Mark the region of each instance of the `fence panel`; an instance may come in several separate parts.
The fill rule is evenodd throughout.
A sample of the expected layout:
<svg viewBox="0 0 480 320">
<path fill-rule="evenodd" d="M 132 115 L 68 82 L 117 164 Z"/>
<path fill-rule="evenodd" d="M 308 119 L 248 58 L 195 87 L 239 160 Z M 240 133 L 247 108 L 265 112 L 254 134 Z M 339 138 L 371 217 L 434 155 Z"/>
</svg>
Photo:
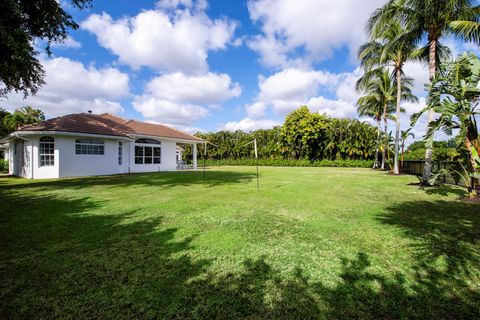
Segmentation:
<svg viewBox="0 0 480 320">
<path fill-rule="evenodd" d="M 424 164 L 424 160 L 405 160 L 401 169 L 402 173 L 410 174 L 418 176 L 422 176 L 423 172 Z M 441 161 L 439 162 L 434 162 L 432 165 L 432 172 L 440 171 L 438 170 L 442 169 L 446 169 L 451 166 L 457 163 L 456 162 L 446 161 Z M 460 181 L 456 181 L 450 174 L 445 174 L 440 176 L 438 180 L 440 182 L 457 185 L 462 185 Z"/>
</svg>

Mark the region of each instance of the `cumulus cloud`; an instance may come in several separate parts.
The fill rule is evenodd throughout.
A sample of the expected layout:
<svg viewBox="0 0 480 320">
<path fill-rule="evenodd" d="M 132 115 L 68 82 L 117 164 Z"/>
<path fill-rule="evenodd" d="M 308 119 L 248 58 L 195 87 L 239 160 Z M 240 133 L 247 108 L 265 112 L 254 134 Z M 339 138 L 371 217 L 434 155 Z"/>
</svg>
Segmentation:
<svg viewBox="0 0 480 320">
<path fill-rule="evenodd" d="M 301 105 L 308 105 L 313 111 L 324 112 L 334 116 L 352 116 L 352 111 L 355 111 L 355 104 L 358 97 L 354 89 L 355 82 L 359 75 L 358 69 L 352 73 L 333 74 L 322 70 L 306 70 L 289 68 L 276 73 L 266 78 L 262 77 L 259 78 L 259 93 L 256 99 L 266 106 L 270 106 L 275 114 L 283 116 L 287 113 L 296 109 Z M 323 94 L 336 94 L 336 99 L 327 98 Z"/>
<path fill-rule="evenodd" d="M 109 112 L 117 113 L 124 111 L 121 105 L 118 101 L 122 98 L 129 96 L 129 79 L 128 75 L 114 68 L 97 68 L 93 66 L 86 67 L 80 62 L 64 58 L 42 59 L 41 61 L 46 73 L 45 79 L 46 83 L 38 92 L 35 96 L 30 96 L 24 99 L 22 94 L 11 94 L 1 103 L 8 109 L 12 109 L 21 107 L 27 105 L 42 109 L 48 116 L 54 116 L 91 110 L 96 113 Z"/>
<path fill-rule="evenodd" d="M 163 123 L 169 123 L 177 125 L 187 125 L 211 115 L 208 107 L 214 107 L 218 104 L 232 98 L 237 97 L 241 94 L 241 89 L 238 83 L 234 83 L 228 75 L 224 74 L 209 73 L 197 76 L 190 76 L 180 73 L 175 73 L 158 76 L 149 81 L 145 87 L 143 95 L 136 97 L 133 102 L 133 107 L 145 117 Z"/>
<path fill-rule="evenodd" d="M 185 126 L 202 119 L 211 114 L 208 109 L 201 106 L 190 104 L 181 104 L 170 101 L 157 98 L 153 96 L 144 95 L 136 98 L 132 103 L 134 108 L 142 114 L 143 116 L 151 121 L 156 121 L 160 123 L 170 123 L 176 125 L 181 125 Z"/>
<path fill-rule="evenodd" d="M 308 100 L 308 98 L 316 94 L 320 87 L 327 88 L 331 88 L 337 81 L 337 76 L 328 72 L 320 71 L 304 70 L 292 68 L 288 68 L 272 75 L 266 78 L 261 76 L 259 79 L 259 87 L 260 91 L 258 95 L 258 100 L 271 105 L 277 114 L 284 114 L 296 108 L 301 104 L 305 104 Z"/>
<path fill-rule="evenodd" d="M 348 47 L 352 56 L 356 53 L 357 48 L 366 40 L 365 24 L 372 11 L 384 4 L 384 0 L 353 1 L 349 0 L 319 0 L 315 1 L 307 0 L 249 0 L 248 7 L 251 19 L 259 24 L 262 32 L 251 39 L 249 43 L 250 48 L 259 53 L 261 60 L 265 65 L 273 67 L 280 67 L 306 65 L 332 57 L 335 49 Z M 302 53 L 301 57 L 294 56 L 298 52 Z"/>
<path fill-rule="evenodd" d="M 209 51 L 225 49 L 231 41 L 237 23 L 224 19 L 211 20 L 205 13 L 206 1 L 195 2 L 183 0 L 168 0 L 157 2 L 157 10 L 146 10 L 133 17 L 125 17 L 115 20 L 106 13 L 90 15 L 80 26 L 96 35 L 99 44 L 117 55 L 120 62 L 128 65 L 135 69 L 145 66 L 164 72 L 182 72 L 186 74 L 199 74 L 208 71 L 207 57 Z"/>
<path fill-rule="evenodd" d="M 245 106 L 246 112 L 248 117 L 255 119 L 261 118 L 265 116 L 266 114 L 266 104 L 262 102 L 256 102 L 252 104 L 250 104 Z"/>
<path fill-rule="evenodd" d="M 149 82 L 146 87 L 146 91 L 162 99 L 183 103 L 187 102 L 201 104 L 214 104 L 222 102 L 234 97 L 238 97 L 241 93 L 241 89 L 239 83 L 233 83 L 229 75 L 225 74 L 216 74 L 211 72 L 198 76 L 190 76 L 177 72 L 156 77 Z"/>
<path fill-rule="evenodd" d="M 226 123 L 218 129 L 232 131 L 241 130 L 246 132 L 261 129 L 271 128 L 278 125 L 281 125 L 281 122 L 273 120 L 267 119 L 254 120 L 247 118 L 237 122 L 235 121 Z"/>
</svg>

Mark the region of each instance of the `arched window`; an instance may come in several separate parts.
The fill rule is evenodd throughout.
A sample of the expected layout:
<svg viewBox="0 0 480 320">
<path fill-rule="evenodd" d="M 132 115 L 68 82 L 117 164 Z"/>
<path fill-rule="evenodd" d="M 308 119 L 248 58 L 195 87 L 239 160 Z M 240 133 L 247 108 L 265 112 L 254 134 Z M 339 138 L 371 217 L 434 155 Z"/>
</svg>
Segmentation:
<svg viewBox="0 0 480 320">
<path fill-rule="evenodd" d="M 141 139 L 137 139 L 135 142 L 135 143 L 142 144 L 161 144 L 161 142 L 157 140 L 154 139 L 142 138 Z"/>
<path fill-rule="evenodd" d="M 41 167 L 44 166 L 54 166 L 54 139 L 51 137 L 42 137 L 40 138 L 39 147 L 39 163 Z"/>
<path fill-rule="evenodd" d="M 104 142 L 100 140 L 85 138 L 87 139 L 79 139 L 75 140 L 75 146 L 76 154 L 79 155 L 104 155 Z"/>
</svg>

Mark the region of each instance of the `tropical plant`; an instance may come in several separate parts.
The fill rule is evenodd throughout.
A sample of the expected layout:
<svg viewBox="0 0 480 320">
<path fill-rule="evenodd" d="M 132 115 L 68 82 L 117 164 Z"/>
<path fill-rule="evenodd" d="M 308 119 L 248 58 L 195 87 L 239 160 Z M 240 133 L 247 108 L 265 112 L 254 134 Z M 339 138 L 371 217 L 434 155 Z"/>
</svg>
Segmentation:
<svg viewBox="0 0 480 320">
<path fill-rule="evenodd" d="M 426 142 L 431 141 L 434 134 L 437 130 L 442 130 L 448 134 L 452 134 L 452 129 L 459 129 L 459 137 L 460 143 L 459 148 L 464 148 L 465 152 L 465 168 L 470 173 L 469 193 L 473 196 L 477 179 L 480 178 L 478 171 L 480 167 L 480 142 L 476 118 L 480 114 L 477 109 L 480 96 L 480 61 L 478 57 L 472 53 L 461 55 L 456 61 L 446 63 L 442 69 L 442 74 L 437 77 L 432 83 L 429 89 L 428 106 L 419 113 L 414 115 L 412 119 L 415 123 L 421 113 L 431 110 L 440 115 L 435 121 L 430 122 L 428 131 L 425 137 Z"/>
<path fill-rule="evenodd" d="M 3 121 L 3 127 L 7 133 L 14 131 L 21 126 L 26 125 L 37 123 L 41 121 L 45 120 L 45 116 L 43 112 L 39 109 L 35 109 L 29 106 L 28 106 L 17 109 L 11 114 L 9 113 L 4 116 Z"/>
<path fill-rule="evenodd" d="M 427 40 L 427 45 L 420 50 L 418 55 L 423 56 L 428 53 L 428 65 L 430 82 L 434 81 L 438 68 L 438 62 L 446 53 L 440 43 L 441 38 L 448 34 L 454 34 L 467 40 L 471 40 L 471 35 L 462 30 L 458 25 L 477 22 L 480 15 L 480 6 L 474 5 L 474 1 L 470 0 L 390 0 L 382 7 L 376 10 L 369 19 L 369 29 L 374 31 L 380 30 L 391 21 L 395 20 L 399 21 L 406 31 L 400 37 L 408 39 L 417 44 Z M 428 185 L 432 167 L 432 152 L 431 143 L 429 143 L 430 147 L 426 148 L 425 163 L 422 183 Z M 428 114 L 428 124 L 434 120 L 434 114 L 433 110 L 429 109 Z"/>
<path fill-rule="evenodd" d="M 406 141 L 410 136 L 414 139 L 415 139 L 415 135 L 410 131 L 414 128 L 411 127 L 410 128 L 406 130 L 402 130 L 400 135 L 401 141 L 401 157 L 400 172 L 403 168 L 404 158 L 404 149 Z"/>
</svg>

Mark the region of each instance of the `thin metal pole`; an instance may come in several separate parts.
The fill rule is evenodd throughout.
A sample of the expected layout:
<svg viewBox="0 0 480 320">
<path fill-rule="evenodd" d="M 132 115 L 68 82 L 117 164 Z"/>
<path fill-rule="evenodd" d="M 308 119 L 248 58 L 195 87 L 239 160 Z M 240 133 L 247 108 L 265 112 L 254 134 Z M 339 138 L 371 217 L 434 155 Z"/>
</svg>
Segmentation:
<svg viewBox="0 0 480 320">
<path fill-rule="evenodd" d="M 205 184 L 205 177 L 206 159 L 207 145 L 206 141 L 204 144 L 204 148 L 203 165 L 203 181 Z"/>
<path fill-rule="evenodd" d="M 259 191 L 259 180 L 258 163 L 258 159 L 257 144 L 256 137 L 254 140 L 254 146 L 256 162 L 256 167 L 257 183 L 257 191 Z"/>
</svg>

